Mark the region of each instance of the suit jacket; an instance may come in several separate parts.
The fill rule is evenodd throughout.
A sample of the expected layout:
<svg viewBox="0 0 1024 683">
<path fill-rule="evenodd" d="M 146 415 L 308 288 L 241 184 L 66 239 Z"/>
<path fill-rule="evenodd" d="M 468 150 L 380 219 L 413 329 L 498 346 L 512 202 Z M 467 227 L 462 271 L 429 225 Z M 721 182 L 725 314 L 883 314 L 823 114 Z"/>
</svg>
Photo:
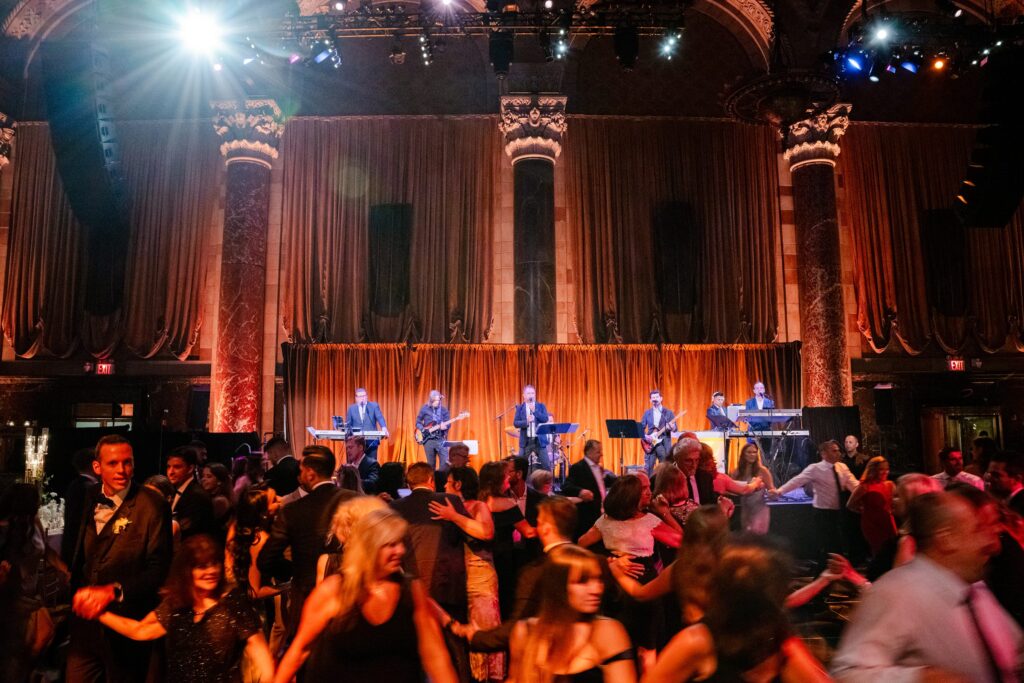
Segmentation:
<svg viewBox="0 0 1024 683">
<path fill-rule="evenodd" d="M 386 422 L 378 403 L 369 401 L 365 408 L 365 418 L 360 421 L 359 414 L 359 409 L 357 405 L 353 404 L 349 406 L 346 416 L 346 421 L 353 430 L 372 431 L 386 429 Z M 379 439 L 366 440 L 366 449 L 371 449 L 379 446 Z"/>
<path fill-rule="evenodd" d="M 675 417 L 674 412 L 666 408 L 662 407 L 662 415 L 661 422 L 657 424 L 654 421 L 654 413 L 653 408 L 648 408 L 643 414 L 641 422 L 645 435 L 657 430 L 666 424 L 670 423 Z M 668 434 L 670 440 L 671 435 Z"/>
<path fill-rule="evenodd" d="M 765 431 L 771 428 L 771 421 L 748 421 L 750 431 Z M 744 408 L 748 410 L 757 410 L 756 397 L 751 397 L 745 401 Z M 775 407 L 774 402 L 769 397 L 764 397 L 763 402 L 763 409 L 770 409 Z"/>
<path fill-rule="evenodd" d="M 172 506 L 172 518 L 178 522 L 182 540 L 197 534 L 206 534 L 215 535 L 215 521 L 213 507 L 211 498 L 202 488 L 197 479 L 193 478 L 179 498 L 177 504 Z"/>
<path fill-rule="evenodd" d="M 265 475 L 265 480 L 270 488 L 273 488 L 278 496 L 283 496 L 291 494 L 298 488 L 299 464 L 297 459 L 290 455 L 283 458 L 275 465 L 268 470 Z"/>
<path fill-rule="evenodd" d="M 87 490 L 80 517 L 71 564 L 71 585 L 73 589 L 121 583 L 124 601 L 111 603 L 110 611 L 139 620 L 159 604 L 158 592 L 165 580 L 170 565 L 173 549 L 170 508 L 166 500 L 158 493 L 132 482 L 122 503 L 100 532 L 96 532 L 94 513 L 101 491 L 101 484 L 96 484 Z M 75 533 L 67 528 L 64 533 Z"/>
<path fill-rule="evenodd" d="M 566 480 L 562 487 L 562 494 L 568 496 L 579 496 L 581 491 L 586 490 L 593 492 L 593 500 L 588 502 L 582 502 L 577 505 L 578 515 L 576 539 L 590 529 L 597 520 L 601 514 L 603 500 L 597 482 L 591 469 L 584 458 L 570 466 Z M 614 476 L 605 472 L 605 491 L 610 487 L 614 480 Z"/>
<path fill-rule="evenodd" d="M 462 500 L 455 496 L 418 488 L 413 490 L 409 496 L 392 502 L 391 506 L 409 523 L 409 542 L 416 568 L 417 575 L 423 582 L 432 598 L 446 607 L 464 608 L 466 604 L 466 577 L 463 533 L 454 523 L 443 520 L 436 520 L 428 507 L 431 501 L 449 500 L 460 514 L 468 515 Z"/>
<path fill-rule="evenodd" d="M 1007 505 L 1011 510 L 1019 515 L 1024 516 L 1024 488 L 1012 496 L 1007 501 Z"/>
<path fill-rule="evenodd" d="M 257 558 L 257 567 L 266 582 L 272 577 L 280 582 L 292 579 L 292 604 L 295 608 L 289 610 L 290 629 L 293 633 L 301 615 L 302 603 L 315 586 L 317 561 L 324 551 L 331 520 L 338 504 L 357 496 L 353 491 L 339 489 L 330 482 L 317 487 L 307 495 L 284 506 L 275 518 L 267 541 Z M 285 550 L 291 548 L 291 559 L 286 558 Z"/>
<path fill-rule="evenodd" d="M 368 494 L 375 494 L 380 473 L 380 465 L 374 458 L 364 455 L 358 466 L 361 481 L 364 492 Z"/>
<path fill-rule="evenodd" d="M 521 449 L 526 447 L 528 426 L 526 403 L 521 403 L 516 406 L 514 417 L 514 426 L 520 430 L 519 437 L 519 444 Z M 535 423 L 538 427 L 549 421 L 549 415 L 545 404 L 538 402 L 534 404 L 534 411 Z M 548 441 L 548 436 L 539 435 L 538 438 L 540 446 L 546 445 Z"/>
<path fill-rule="evenodd" d="M 725 406 L 719 407 L 713 404 L 708 407 L 706 414 L 711 425 L 711 429 L 716 429 L 714 422 L 711 422 L 711 417 L 714 415 L 718 416 L 727 417 L 726 413 Z"/>
<path fill-rule="evenodd" d="M 65 493 L 64 526 L 65 532 L 62 536 L 61 543 L 61 558 L 69 567 L 72 561 L 78 536 L 77 531 L 80 527 L 86 497 L 90 489 L 98 483 L 95 478 L 79 474 L 69 485 Z"/>
<path fill-rule="evenodd" d="M 701 505 L 712 504 L 716 504 L 719 496 L 714 489 L 714 475 L 703 471 L 698 470 L 695 475 L 699 497 Z"/>
</svg>

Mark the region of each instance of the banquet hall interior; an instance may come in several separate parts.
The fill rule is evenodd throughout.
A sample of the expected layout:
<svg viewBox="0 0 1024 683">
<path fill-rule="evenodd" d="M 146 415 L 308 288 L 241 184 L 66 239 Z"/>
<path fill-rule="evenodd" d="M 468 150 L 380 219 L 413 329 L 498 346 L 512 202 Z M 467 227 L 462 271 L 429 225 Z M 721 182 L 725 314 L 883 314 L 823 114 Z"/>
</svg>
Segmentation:
<svg viewBox="0 0 1024 683">
<path fill-rule="evenodd" d="M 73 600 L 75 542 L 88 526 L 67 493 L 81 476 L 97 481 L 102 456 L 79 469 L 74 455 L 115 434 L 132 446 L 136 483 L 164 473 L 188 449 L 197 482 L 213 462 L 229 473 L 221 544 L 230 539 L 246 488 L 279 462 L 268 455 L 281 442 L 298 458 L 312 445 L 331 449 L 341 483 L 346 456 L 367 485 L 361 462 L 440 465 L 442 492 L 447 449 L 466 445 L 472 469 L 525 455 L 527 474 L 551 470 L 554 492 L 572 497 L 574 468 L 599 443 L 608 477 L 659 476 L 691 439 L 706 445 L 721 476 L 736 482 L 750 443 L 773 480 L 755 477 L 762 493 L 714 491 L 737 502 L 756 494 L 772 511 L 770 530 L 809 582 L 821 568 L 818 485 L 779 492 L 838 441 L 858 483 L 868 457 L 883 456 L 890 483 L 912 473 L 955 476 L 951 453 L 994 499 L 1004 495 L 987 477 L 992 457 L 1018 478 L 1024 426 L 1024 136 L 1018 99 L 1024 72 L 1023 0 L 338 0 L 0 0 L 0 493 L 29 482 L 41 493 L 37 517 L 48 547 L 70 543 L 71 589 L 47 569 L 40 591 L 57 631 L 33 667 L 63 681 L 62 627 L 84 614 Z M 841 630 L 860 598 L 841 589 L 795 620 L 817 658 L 842 679 Z M 849 560 L 861 571 L 875 553 L 862 544 Z M 436 397 L 446 412 L 441 441 L 425 428 L 440 421 Z M 365 429 L 367 456 L 345 454 Z M 653 656 L 638 659 L 638 675 L 654 675 Z M 367 407 L 381 420 L 360 428 Z M 177 496 L 168 497 L 177 534 Z M 656 427 L 668 447 L 651 446 Z"/>
</svg>

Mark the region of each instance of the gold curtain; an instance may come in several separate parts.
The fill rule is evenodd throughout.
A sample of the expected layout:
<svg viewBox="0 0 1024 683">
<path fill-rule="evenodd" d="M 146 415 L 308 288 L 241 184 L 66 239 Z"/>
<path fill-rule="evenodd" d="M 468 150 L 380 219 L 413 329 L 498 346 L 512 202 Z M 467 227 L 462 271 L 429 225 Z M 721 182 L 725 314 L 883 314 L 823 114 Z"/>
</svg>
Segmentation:
<svg viewBox="0 0 1024 683">
<path fill-rule="evenodd" d="M 381 459 L 414 462 L 423 458 L 412 432 L 416 414 L 432 388 L 447 395 L 446 404 L 454 415 L 464 410 L 472 415 L 452 428 L 451 438 L 479 440 L 481 462 L 505 456 L 519 443 L 502 431 L 513 424 L 510 410 L 500 422 L 494 418 L 521 400 L 522 385 L 532 382 L 538 389 L 538 400 L 545 403 L 557 421 L 576 422 L 589 431 L 588 438 L 603 439 L 608 455 L 606 466 L 618 469 L 618 445 L 607 440 L 605 418 L 640 418 L 648 405 L 648 391 L 659 387 L 669 408 L 689 411 L 679 424 L 683 430 L 707 429 L 705 413 L 713 391 L 723 390 L 732 402 L 746 399 L 753 381 L 763 380 L 781 406 L 799 406 L 799 353 L 797 345 L 672 346 L 636 345 L 477 345 L 319 344 L 285 346 L 285 393 L 289 434 L 296 448 L 313 441 L 305 427 L 330 428 L 332 415 L 344 415 L 356 387 L 366 387 L 371 399 L 381 404 L 392 438 L 382 446 Z M 642 464 L 642 450 L 634 442 L 625 446 L 625 464 Z M 569 453 L 573 461 L 582 456 L 582 438 Z"/>
<path fill-rule="evenodd" d="M 500 157 L 499 136 L 494 117 L 441 118 L 436 116 L 401 118 L 301 118 L 290 121 L 283 140 L 282 283 L 283 320 L 291 338 L 300 341 L 485 341 L 491 323 L 493 205 Z M 368 222 L 370 206 L 385 203 L 407 203 L 413 205 L 409 304 L 402 314 L 388 318 L 370 315 Z"/>
<path fill-rule="evenodd" d="M 206 237 L 219 186 L 219 162 L 215 137 L 208 121 L 170 123 L 164 122 L 118 123 L 125 181 L 131 203 L 125 299 L 121 310 L 109 316 L 88 315 L 83 309 L 85 249 L 84 231 L 75 219 L 62 188 L 47 124 L 20 124 L 15 153 L 10 244 L 1 324 L 17 355 L 28 359 L 40 353 L 61 357 L 71 356 L 81 344 L 92 356 L 107 357 L 122 343 L 134 354 L 147 358 L 166 353 L 184 360 L 197 340 L 206 278 Z"/>
<path fill-rule="evenodd" d="M 574 117 L 570 123 L 564 157 L 569 230 L 576 245 L 575 274 L 579 334 L 584 342 L 770 342 L 776 338 L 775 249 L 780 233 L 776 145 L 770 128 L 720 121 Z M 654 244 L 653 214 L 657 206 L 670 202 L 689 206 L 698 236 L 698 253 L 688 254 L 678 268 L 696 273 L 696 303 L 692 314 L 666 316 L 658 299 L 653 266 L 659 245 Z"/>
<path fill-rule="evenodd" d="M 967 310 L 964 316 L 941 315 L 928 300 L 924 253 L 920 232 L 920 215 L 925 210 L 950 208 L 967 167 L 974 138 L 973 127 L 853 124 L 843 139 L 839 166 L 845 187 L 847 222 L 851 225 L 859 327 L 875 351 L 898 350 L 915 355 L 935 347 L 945 353 L 957 353 L 973 343 L 986 352 L 995 352 L 1005 347 L 1024 351 L 1021 325 L 1024 320 L 1024 210 L 1020 210 L 1004 229 L 966 229 L 966 270 Z"/>
</svg>

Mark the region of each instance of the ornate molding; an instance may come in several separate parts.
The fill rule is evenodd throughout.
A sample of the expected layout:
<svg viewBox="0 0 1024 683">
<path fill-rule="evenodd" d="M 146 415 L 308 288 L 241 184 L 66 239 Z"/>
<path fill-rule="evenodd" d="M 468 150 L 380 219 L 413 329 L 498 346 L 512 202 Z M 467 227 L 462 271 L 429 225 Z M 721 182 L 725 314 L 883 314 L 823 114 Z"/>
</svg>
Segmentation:
<svg viewBox="0 0 1024 683">
<path fill-rule="evenodd" d="M 807 119 L 795 122 L 785 129 L 783 143 L 784 149 L 783 158 L 790 163 L 791 170 L 810 164 L 828 164 L 833 166 L 840 153 L 839 139 L 844 135 L 849 124 L 849 115 L 853 105 L 840 103 Z"/>
<path fill-rule="evenodd" d="M 12 145 L 16 132 L 15 123 L 9 116 L 0 111 L 0 169 L 2 169 L 10 163 L 10 156 L 12 149 Z"/>
<path fill-rule="evenodd" d="M 250 99 L 246 100 L 226 100 L 210 102 L 214 111 L 213 120 L 214 129 L 222 141 L 220 151 L 228 164 L 238 161 L 244 161 L 261 164 L 269 168 L 278 155 L 278 149 L 285 125 L 281 109 L 273 99 Z"/>
<path fill-rule="evenodd" d="M 555 162 L 561 151 L 561 143 L 567 127 L 565 112 L 568 97 L 552 95 L 507 95 L 500 98 L 500 111 L 499 130 L 504 138 L 506 154 L 511 158 L 513 163 L 526 158 L 543 158 Z"/>
</svg>

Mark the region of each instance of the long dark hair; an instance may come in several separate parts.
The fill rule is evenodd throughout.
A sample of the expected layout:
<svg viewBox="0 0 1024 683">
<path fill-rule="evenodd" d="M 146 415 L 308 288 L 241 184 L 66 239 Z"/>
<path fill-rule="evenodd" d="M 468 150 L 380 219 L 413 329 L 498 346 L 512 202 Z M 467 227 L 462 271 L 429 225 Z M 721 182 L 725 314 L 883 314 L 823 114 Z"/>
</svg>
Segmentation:
<svg viewBox="0 0 1024 683">
<path fill-rule="evenodd" d="M 257 535 L 261 532 L 269 532 L 273 519 L 269 509 L 269 494 L 266 489 L 252 488 L 245 491 L 240 495 L 236 509 L 235 533 L 228 550 L 232 557 L 235 583 L 245 588 L 251 594 L 256 588 L 249 585 L 248 574 L 251 563 L 250 550 L 257 540 Z"/>
<path fill-rule="evenodd" d="M 784 554 L 760 538 L 746 537 L 726 545 L 711 580 L 710 606 L 705 615 L 705 623 L 712 634 L 720 669 L 724 661 L 730 668 L 740 672 L 748 671 L 778 652 L 791 632 L 784 606 L 792 573 L 790 562 Z"/>
<path fill-rule="evenodd" d="M 508 464 L 502 461 L 486 462 L 481 468 L 479 475 L 479 496 L 485 499 L 489 497 L 500 497 L 503 493 L 503 487 L 505 479 L 508 473 Z"/>
<path fill-rule="evenodd" d="M 468 466 L 450 468 L 448 472 L 448 479 L 453 480 L 461 484 L 461 495 L 466 500 L 477 500 L 480 492 L 480 483 L 479 478 L 475 470 Z"/>
<path fill-rule="evenodd" d="M 608 491 L 604 504 L 605 514 L 612 519 L 622 521 L 630 520 L 636 516 L 640 509 L 643 485 L 638 475 L 628 474 L 617 478 Z"/>
<path fill-rule="evenodd" d="M 404 462 L 392 461 L 381 465 L 377 486 L 378 492 L 386 493 L 396 500 L 399 498 L 398 490 L 406 487 L 405 470 Z"/>
<path fill-rule="evenodd" d="M 160 593 L 166 599 L 173 611 L 190 607 L 194 604 L 193 569 L 220 564 L 223 568 L 224 556 L 221 546 L 212 538 L 204 534 L 199 534 L 188 538 L 183 541 L 174 556 L 167 579 Z M 216 591 L 218 598 L 226 592 L 227 583 L 222 567 L 221 574 Z"/>
<path fill-rule="evenodd" d="M 757 443 L 749 442 L 741 448 L 739 461 L 733 477 L 740 481 L 747 481 L 761 473 L 760 469 L 762 465 L 762 453 L 760 448 Z M 754 448 L 758 457 L 752 462 L 748 462 L 744 456 L 744 454 L 748 448 Z"/>
</svg>

